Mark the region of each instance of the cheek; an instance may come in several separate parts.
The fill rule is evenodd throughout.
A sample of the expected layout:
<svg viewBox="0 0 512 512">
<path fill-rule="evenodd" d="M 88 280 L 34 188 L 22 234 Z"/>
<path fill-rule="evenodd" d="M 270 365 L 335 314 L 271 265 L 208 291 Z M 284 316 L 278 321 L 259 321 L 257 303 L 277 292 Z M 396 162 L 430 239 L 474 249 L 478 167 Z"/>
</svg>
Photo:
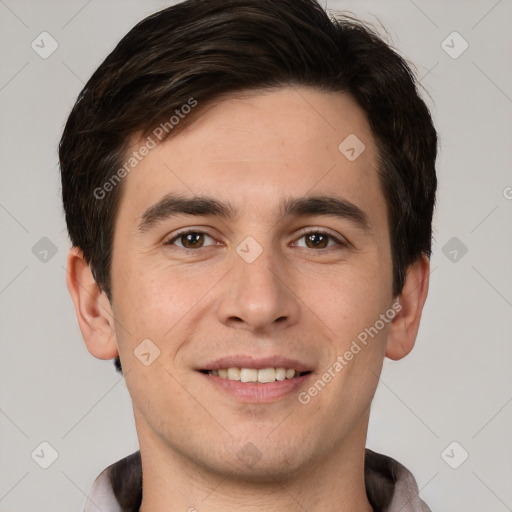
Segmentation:
<svg viewBox="0 0 512 512">
<path fill-rule="evenodd" d="M 151 265 L 145 261 L 130 262 L 124 261 L 118 268 L 118 293 L 115 299 L 116 330 L 120 352 L 124 352 L 126 359 L 131 360 L 133 352 L 143 340 L 150 339 L 160 350 L 161 357 L 154 362 L 158 365 L 173 360 L 183 344 L 187 343 L 198 323 L 198 314 L 209 304 L 205 294 L 219 279 L 220 273 L 203 271 L 190 267 L 186 270 L 170 266 L 166 261 Z"/>
<path fill-rule="evenodd" d="M 169 333 L 181 317 L 185 314 L 185 310 L 190 309 L 190 294 L 187 290 L 172 284 L 169 279 L 152 279 L 140 274 L 127 284 L 126 294 L 119 317 L 121 322 L 124 322 L 135 341 L 140 339 L 149 338 L 160 346 L 163 339 L 169 338 Z"/>
<path fill-rule="evenodd" d="M 309 304 L 317 304 L 319 314 L 333 333 L 337 333 L 339 341 L 342 346 L 348 341 L 357 336 L 363 329 L 372 325 L 391 305 L 391 280 L 387 269 L 381 268 L 376 261 L 361 265 L 352 265 L 332 273 L 322 280 L 324 285 L 307 294 Z"/>
<path fill-rule="evenodd" d="M 133 353 L 143 340 L 149 339 L 155 344 L 159 351 L 163 351 L 162 341 L 164 333 L 170 330 L 173 324 L 173 316 L 178 313 L 177 309 L 179 302 L 172 303 L 169 283 L 162 279 L 162 273 L 150 271 L 147 266 L 125 260 L 117 262 L 116 271 L 112 273 L 114 288 L 114 310 L 119 351 L 123 360 L 123 368 L 132 363 Z"/>
<path fill-rule="evenodd" d="M 341 335 L 337 340 L 337 360 L 343 367 L 340 373 L 350 401 L 356 406 L 358 402 L 364 404 L 370 400 L 375 391 L 385 353 L 386 341 L 391 321 L 394 317 L 391 295 L 391 280 L 385 268 L 374 265 L 356 280 L 346 284 L 347 288 L 347 294 L 344 300 L 344 313 L 340 315 L 336 329 Z"/>
<path fill-rule="evenodd" d="M 382 320 L 383 316 L 391 308 L 390 304 L 386 304 L 377 297 L 362 293 L 360 297 L 361 302 L 352 301 L 345 303 L 345 309 L 343 315 L 338 315 L 338 320 L 334 327 L 336 335 L 333 345 L 333 352 L 325 363 L 320 379 L 324 382 L 332 382 L 329 393 L 325 393 L 326 408 L 342 415 L 348 410 L 356 410 L 361 412 L 369 406 L 377 387 L 385 352 L 387 335 L 390 325 L 390 320 Z"/>
</svg>

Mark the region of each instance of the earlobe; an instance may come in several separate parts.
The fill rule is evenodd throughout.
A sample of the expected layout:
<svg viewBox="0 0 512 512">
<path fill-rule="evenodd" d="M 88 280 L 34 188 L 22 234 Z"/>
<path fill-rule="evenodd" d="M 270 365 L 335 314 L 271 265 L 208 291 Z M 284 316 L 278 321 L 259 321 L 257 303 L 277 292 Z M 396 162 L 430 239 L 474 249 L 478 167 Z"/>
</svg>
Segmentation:
<svg viewBox="0 0 512 512">
<path fill-rule="evenodd" d="M 112 309 L 107 297 L 97 284 L 88 265 L 85 261 L 81 252 L 77 247 L 72 247 L 69 252 L 67 262 L 67 274 L 66 281 L 68 289 L 73 301 L 80 329 L 88 350 L 92 355 L 99 359 L 112 359 L 118 355 L 118 350 Z"/>
<path fill-rule="evenodd" d="M 413 349 L 419 328 L 421 316 L 428 292 L 430 263 L 428 257 L 424 254 L 408 267 L 405 283 L 401 293 L 397 301 L 400 305 L 399 310 L 392 322 L 389 329 L 385 354 L 389 359 L 398 360 L 406 356 Z"/>
</svg>

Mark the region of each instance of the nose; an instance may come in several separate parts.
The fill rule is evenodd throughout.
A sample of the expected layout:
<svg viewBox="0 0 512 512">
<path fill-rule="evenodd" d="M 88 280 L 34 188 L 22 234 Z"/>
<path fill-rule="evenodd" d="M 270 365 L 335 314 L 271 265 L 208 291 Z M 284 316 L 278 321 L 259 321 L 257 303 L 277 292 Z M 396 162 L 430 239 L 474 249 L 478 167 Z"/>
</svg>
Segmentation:
<svg viewBox="0 0 512 512">
<path fill-rule="evenodd" d="M 252 261 L 234 253 L 232 269 L 223 281 L 220 303 L 217 312 L 222 323 L 231 327 L 239 328 L 261 333 L 269 333 L 279 329 L 289 327 L 297 323 L 299 315 L 299 299 L 294 290 L 293 276 L 285 261 L 269 249 L 265 249 L 258 257 Z"/>
</svg>

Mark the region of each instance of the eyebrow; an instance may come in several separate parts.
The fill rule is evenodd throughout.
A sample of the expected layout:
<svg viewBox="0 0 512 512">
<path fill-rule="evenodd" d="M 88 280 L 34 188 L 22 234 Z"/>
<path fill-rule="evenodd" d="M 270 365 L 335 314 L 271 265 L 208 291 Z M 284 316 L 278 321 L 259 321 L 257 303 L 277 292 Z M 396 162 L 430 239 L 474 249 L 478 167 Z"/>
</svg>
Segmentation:
<svg viewBox="0 0 512 512">
<path fill-rule="evenodd" d="M 227 221 L 233 221 L 238 217 L 238 213 L 231 203 L 220 201 L 214 198 L 206 196 L 200 196 L 188 197 L 176 194 L 168 194 L 155 204 L 151 206 L 142 214 L 137 228 L 140 233 L 148 231 L 159 223 L 179 215 L 204 216 L 215 216 Z M 367 214 L 354 204 L 344 199 L 333 196 L 324 195 L 284 198 L 278 208 L 279 218 L 294 216 L 300 217 L 311 216 L 329 216 L 352 222 L 355 226 L 365 231 L 370 231 L 370 225 Z"/>
</svg>

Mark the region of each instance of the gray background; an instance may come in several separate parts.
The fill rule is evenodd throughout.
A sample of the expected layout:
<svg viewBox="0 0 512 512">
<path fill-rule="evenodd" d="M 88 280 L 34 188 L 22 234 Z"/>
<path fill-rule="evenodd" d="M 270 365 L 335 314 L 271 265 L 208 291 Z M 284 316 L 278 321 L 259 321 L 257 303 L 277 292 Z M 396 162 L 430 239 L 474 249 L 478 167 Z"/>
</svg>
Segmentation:
<svg viewBox="0 0 512 512">
<path fill-rule="evenodd" d="M 372 410 L 367 446 L 395 457 L 414 472 L 425 500 L 434 511 L 512 511 L 512 444 L 510 440 L 512 421 L 512 313 L 511 226 L 512 198 L 511 147 L 512 136 L 511 0 L 451 1 L 396 0 L 392 1 L 328 2 L 328 7 L 347 10 L 374 23 L 377 16 L 389 32 L 390 42 L 415 66 L 440 135 L 439 188 L 430 292 L 416 347 L 406 359 L 398 362 L 386 361 Z M 130 398 L 124 383 L 110 361 L 96 360 L 86 351 L 65 282 L 66 255 L 69 245 L 62 212 L 56 147 L 66 118 L 83 84 L 120 39 L 138 20 L 172 3 L 154 0 L 74 0 L 70 1 L 0 0 L 0 33 L 2 53 L 0 72 L 0 152 L 1 178 L 0 201 L 1 248 L 0 287 L 0 512 L 81 510 L 94 478 L 109 464 L 138 449 Z M 58 49 L 45 60 L 30 45 L 45 30 L 58 42 Z M 47 470 L 37 465 L 51 452 L 43 447 L 44 457 L 30 456 L 46 440 L 59 454 Z M 456 59 L 444 50 L 459 53 L 464 42 L 457 36 L 446 39 L 455 30 L 470 46 Z M 47 237 L 58 252 L 43 253 L 50 248 Z"/>
</svg>

